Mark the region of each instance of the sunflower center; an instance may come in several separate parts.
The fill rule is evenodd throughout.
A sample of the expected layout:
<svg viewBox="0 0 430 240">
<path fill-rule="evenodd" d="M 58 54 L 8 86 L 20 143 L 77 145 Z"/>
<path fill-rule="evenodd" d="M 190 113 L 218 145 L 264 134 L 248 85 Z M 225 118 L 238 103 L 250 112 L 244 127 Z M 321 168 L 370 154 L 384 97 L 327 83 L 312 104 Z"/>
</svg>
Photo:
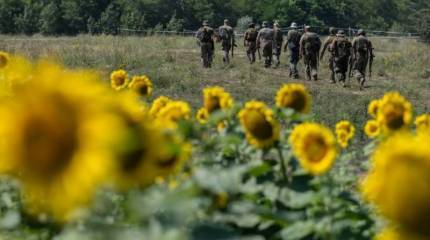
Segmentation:
<svg viewBox="0 0 430 240">
<path fill-rule="evenodd" d="M 142 85 L 138 86 L 138 93 L 143 96 L 144 96 L 148 95 L 149 90 L 147 85 Z"/>
<path fill-rule="evenodd" d="M 125 83 L 125 79 L 126 78 L 122 77 L 119 76 L 115 78 L 115 84 L 118 86 L 120 86 L 124 84 Z"/>
<path fill-rule="evenodd" d="M 298 112 L 299 112 L 303 111 L 306 105 L 306 100 L 304 95 L 299 92 L 292 92 L 290 96 L 285 99 L 284 106 L 287 107 L 291 108 Z"/>
<path fill-rule="evenodd" d="M 245 119 L 245 125 L 249 132 L 255 137 L 262 140 L 269 139 L 272 137 L 273 133 L 273 128 L 271 124 L 266 120 L 263 114 L 257 111 L 253 110 L 247 113 Z"/>
<path fill-rule="evenodd" d="M 174 154 L 168 158 L 162 159 L 158 159 L 157 163 L 156 161 L 157 166 L 164 169 L 173 167 L 178 160 L 178 156 Z"/>
<path fill-rule="evenodd" d="M 306 153 L 310 162 L 317 163 L 321 161 L 326 155 L 328 151 L 328 147 L 324 139 L 318 136 L 310 136 L 310 140 L 306 141 L 305 150 Z"/>
<path fill-rule="evenodd" d="M 403 119 L 403 115 L 404 111 L 402 107 L 398 106 L 393 106 L 387 109 L 386 114 L 385 114 L 387 126 L 391 129 L 398 129 L 402 127 L 405 124 Z"/>
<path fill-rule="evenodd" d="M 46 101 L 47 105 L 43 109 L 29 109 L 22 129 L 23 133 L 22 139 L 23 147 L 22 151 L 23 153 L 22 157 L 31 172 L 38 176 L 53 176 L 59 174 L 69 165 L 78 146 L 78 124 L 76 114 L 72 106 L 63 99 L 55 98 L 55 102 L 51 101 Z"/>
<path fill-rule="evenodd" d="M 206 107 L 209 113 L 211 113 L 220 109 L 221 108 L 220 99 L 218 96 L 212 96 L 207 100 L 206 105 Z"/>
</svg>

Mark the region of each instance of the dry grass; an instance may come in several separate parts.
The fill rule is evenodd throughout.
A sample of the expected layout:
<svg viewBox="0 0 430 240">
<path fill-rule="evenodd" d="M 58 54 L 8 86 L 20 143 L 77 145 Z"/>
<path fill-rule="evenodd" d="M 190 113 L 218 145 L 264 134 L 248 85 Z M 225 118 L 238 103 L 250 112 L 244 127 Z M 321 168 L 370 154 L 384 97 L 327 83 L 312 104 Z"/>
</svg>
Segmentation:
<svg viewBox="0 0 430 240">
<path fill-rule="evenodd" d="M 278 69 L 263 69 L 261 63 L 251 66 L 247 63 L 243 47 L 236 50 L 236 55 L 230 66 L 223 66 L 220 51 L 216 52 L 214 67 L 208 70 L 201 68 L 198 49 L 194 39 L 189 37 L 135 37 L 87 36 L 52 38 L 32 37 L 7 37 L 3 36 L 0 40 L 0 49 L 28 56 L 33 58 L 48 57 L 56 59 L 71 67 L 87 67 L 99 69 L 107 79 L 110 71 L 119 68 L 124 68 L 134 74 L 148 74 L 154 82 L 156 89 L 155 95 L 166 95 L 187 100 L 196 108 L 201 104 L 201 88 L 212 85 L 218 85 L 222 86 L 232 93 L 237 100 L 242 102 L 252 99 L 257 99 L 272 103 L 276 90 L 284 83 L 293 82 L 288 77 L 287 57 L 284 53 L 282 57 L 282 66 Z M 346 89 L 339 85 L 329 84 L 327 64 L 326 60 L 321 63 L 321 81 L 315 82 L 297 81 L 307 85 L 312 93 L 314 100 L 313 108 L 316 119 L 332 126 L 340 119 L 349 119 L 359 126 L 363 125 L 367 118 L 366 111 L 368 102 L 373 98 L 379 97 L 386 91 L 397 90 L 406 96 L 415 104 L 417 112 L 427 111 L 430 104 L 430 53 L 430 46 L 410 40 L 394 39 L 374 39 L 376 57 L 374 67 L 374 75 L 365 91 L 359 91 L 356 82 L 352 80 L 352 86 Z M 299 66 L 303 76 L 302 66 Z"/>
</svg>

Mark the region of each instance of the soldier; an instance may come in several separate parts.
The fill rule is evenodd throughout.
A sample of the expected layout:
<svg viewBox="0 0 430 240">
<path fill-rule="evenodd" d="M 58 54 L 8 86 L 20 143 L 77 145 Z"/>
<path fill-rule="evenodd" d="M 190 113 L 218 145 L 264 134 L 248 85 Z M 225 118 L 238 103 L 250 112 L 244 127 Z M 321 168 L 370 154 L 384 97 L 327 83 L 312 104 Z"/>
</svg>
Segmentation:
<svg viewBox="0 0 430 240">
<path fill-rule="evenodd" d="M 201 57 L 204 69 L 205 68 L 211 68 L 212 60 L 213 60 L 214 46 L 214 42 L 213 37 L 214 33 L 213 29 L 209 26 L 209 21 L 205 20 L 202 27 L 197 31 L 196 36 L 199 45 L 201 49 Z"/>
<path fill-rule="evenodd" d="M 290 77 L 299 78 L 298 70 L 297 69 L 297 65 L 299 61 L 300 45 L 301 34 L 297 30 L 297 25 L 294 21 L 291 25 L 290 29 L 287 36 L 287 41 L 284 47 L 284 51 L 286 52 L 288 47 L 290 51 L 290 63 L 289 67 L 290 71 L 289 75 Z"/>
<path fill-rule="evenodd" d="M 247 26 L 249 27 L 245 33 L 244 36 L 244 45 L 246 49 L 246 52 L 248 59 L 252 65 L 255 62 L 256 58 L 255 54 L 257 49 L 256 44 L 257 37 L 258 33 L 255 27 L 255 23 L 251 23 Z"/>
<path fill-rule="evenodd" d="M 354 65 L 354 73 L 356 78 L 360 85 L 360 90 L 362 90 L 364 86 L 366 79 L 366 70 L 368 62 L 370 63 L 373 59 L 374 55 L 373 54 L 373 50 L 372 43 L 367 39 L 366 34 L 361 28 L 357 33 L 357 37 L 353 39 L 352 46 L 352 56 Z M 371 63 L 370 65 L 371 68 Z"/>
<path fill-rule="evenodd" d="M 229 53 L 231 49 L 233 58 L 234 54 L 234 47 L 236 46 L 235 41 L 234 31 L 232 27 L 229 24 L 229 20 L 225 19 L 224 21 L 224 25 L 219 27 L 219 37 L 220 37 L 223 54 L 223 61 L 226 65 L 230 63 Z"/>
<path fill-rule="evenodd" d="M 306 67 L 306 74 L 307 80 L 311 80 L 311 78 L 316 81 L 318 80 L 318 66 L 319 54 L 321 46 L 321 40 L 317 34 L 310 31 L 310 26 L 306 26 L 305 31 L 303 35 L 300 40 L 300 57 L 304 58 L 304 63 Z"/>
<path fill-rule="evenodd" d="M 257 36 L 257 48 L 259 49 L 263 49 L 263 56 L 265 59 L 265 67 L 267 68 L 271 66 L 272 62 L 272 50 L 273 44 L 274 34 L 272 29 L 268 28 L 268 23 L 269 22 L 265 21 L 262 24 L 262 28 L 259 32 Z"/>
<path fill-rule="evenodd" d="M 273 56 L 275 56 L 275 67 L 278 67 L 280 64 L 280 56 L 282 51 L 283 37 L 282 29 L 281 29 L 279 24 L 276 20 L 273 26 L 274 41 L 273 42 Z"/>
<path fill-rule="evenodd" d="M 330 54 L 329 61 L 329 68 L 331 72 L 331 79 L 332 83 L 334 83 L 336 82 L 335 78 L 334 63 L 334 59 L 333 52 L 331 48 L 332 44 L 336 37 L 336 30 L 334 27 L 330 27 L 329 30 L 330 34 L 328 38 L 326 39 L 322 49 L 321 56 L 320 60 L 322 60 L 324 56 L 325 51 L 328 50 Z"/>
<path fill-rule="evenodd" d="M 345 34 L 343 30 L 339 30 L 338 33 L 331 46 L 332 51 L 334 59 L 334 70 L 336 74 L 336 80 L 340 82 L 343 82 L 343 86 L 346 87 L 346 74 L 348 70 L 348 65 L 350 61 L 352 45 L 350 41 L 345 37 Z"/>
</svg>

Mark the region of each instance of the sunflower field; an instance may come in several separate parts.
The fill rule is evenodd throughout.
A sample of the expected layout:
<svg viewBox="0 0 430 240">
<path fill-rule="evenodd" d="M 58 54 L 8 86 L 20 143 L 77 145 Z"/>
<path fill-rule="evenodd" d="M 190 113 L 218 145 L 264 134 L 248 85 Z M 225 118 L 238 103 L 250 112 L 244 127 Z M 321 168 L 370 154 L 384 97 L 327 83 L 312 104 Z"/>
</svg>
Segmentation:
<svg viewBox="0 0 430 240">
<path fill-rule="evenodd" d="M 398 92 L 390 92 L 371 102 L 368 108 L 368 123 L 361 127 L 342 119 L 334 126 L 326 126 L 313 120 L 311 95 L 304 85 L 295 83 L 285 84 L 273 95 L 275 106 L 251 99 L 245 103 L 236 102 L 227 90 L 217 86 L 208 86 L 202 91 L 201 109 L 192 109 L 187 102 L 167 96 L 158 96 L 149 76 L 132 76 L 120 69 L 111 73 L 109 86 L 98 71 L 71 69 L 49 60 L 31 61 L 25 58 L 0 52 L 0 239 L 100 239 L 207 240 L 241 239 L 252 240 L 370 239 L 385 240 L 428 240 L 430 235 L 430 115 L 415 116 L 412 104 Z M 361 130 L 368 136 L 368 144 L 363 148 L 354 148 L 355 134 Z"/>
</svg>

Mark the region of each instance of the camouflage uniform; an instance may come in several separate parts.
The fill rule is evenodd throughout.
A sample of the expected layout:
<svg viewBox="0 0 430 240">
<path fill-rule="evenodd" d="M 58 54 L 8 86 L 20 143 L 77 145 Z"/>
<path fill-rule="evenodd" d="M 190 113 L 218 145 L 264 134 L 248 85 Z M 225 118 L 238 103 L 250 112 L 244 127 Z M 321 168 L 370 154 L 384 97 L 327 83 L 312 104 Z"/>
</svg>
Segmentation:
<svg viewBox="0 0 430 240">
<path fill-rule="evenodd" d="M 321 41 L 319 37 L 316 33 L 310 32 L 308 26 L 306 31 L 303 35 L 300 40 L 300 55 L 304 58 L 304 62 L 305 66 L 307 80 L 311 80 L 311 76 L 315 81 L 319 79 L 318 78 L 318 67 L 319 53 L 321 46 Z"/>
<path fill-rule="evenodd" d="M 333 52 L 331 48 L 332 44 L 336 37 L 335 29 L 331 27 L 329 30 L 330 34 L 330 36 L 325 40 L 321 54 L 321 61 L 323 58 L 326 50 L 328 50 L 330 54 L 329 59 L 329 68 L 331 72 L 331 79 L 334 84 L 335 80 L 334 61 L 334 57 Z"/>
<path fill-rule="evenodd" d="M 275 57 L 275 61 L 276 61 L 275 65 L 278 66 L 280 65 L 280 56 L 282 51 L 283 39 L 283 35 L 282 31 L 277 23 L 274 24 L 273 33 L 274 37 L 273 46 L 273 54 Z"/>
<path fill-rule="evenodd" d="M 290 71 L 289 76 L 293 76 L 294 78 L 298 78 L 299 76 L 297 68 L 297 65 L 299 61 L 300 51 L 300 44 L 301 34 L 296 30 L 297 26 L 294 22 L 290 27 L 294 29 L 288 31 L 287 37 L 287 41 L 284 48 L 284 51 L 288 50 L 286 49 L 288 48 L 290 52 L 290 63 L 289 67 Z"/>
<path fill-rule="evenodd" d="M 351 52 L 352 46 L 351 42 L 346 38 L 343 32 L 344 31 L 339 31 L 339 32 L 337 36 L 333 42 L 331 47 L 333 51 L 334 61 L 334 70 L 336 74 L 336 78 L 339 82 L 343 82 L 345 87 L 346 81 L 346 74 L 348 70 L 349 61 L 351 56 Z"/>
<path fill-rule="evenodd" d="M 229 55 L 230 51 L 235 45 L 235 40 L 234 31 L 232 27 L 227 24 L 229 24 L 228 20 L 224 20 L 224 25 L 219 27 L 219 35 L 220 37 L 223 54 L 223 62 L 228 64 L 230 61 Z"/>
<path fill-rule="evenodd" d="M 355 76 L 359 82 L 360 84 L 360 89 L 362 89 L 364 85 L 366 78 L 366 71 L 367 65 L 371 56 L 373 57 L 373 49 L 372 44 L 367 38 L 364 31 L 359 29 L 358 36 L 353 40 L 352 45 L 352 55 L 354 63 L 354 72 Z"/>
<path fill-rule="evenodd" d="M 244 45 L 246 48 L 246 53 L 249 60 L 251 64 L 255 62 L 256 58 L 255 54 L 257 50 L 256 42 L 258 33 L 256 29 L 254 24 L 250 24 L 249 28 L 247 30 L 244 35 Z"/>
<path fill-rule="evenodd" d="M 259 32 L 257 36 L 257 48 L 262 48 L 263 50 L 263 54 L 262 54 L 265 59 L 265 67 L 270 67 L 272 63 L 272 51 L 274 36 L 273 30 L 269 28 L 267 28 L 267 23 L 263 23 L 263 27 Z"/>
<path fill-rule="evenodd" d="M 201 49 L 201 55 L 202 63 L 204 68 L 210 68 L 212 63 L 214 50 L 214 42 L 213 37 L 214 33 L 213 29 L 209 27 L 207 22 L 205 21 L 202 27 L 197 31 L 196 36 L 199 45 Z"/>
</svg>

